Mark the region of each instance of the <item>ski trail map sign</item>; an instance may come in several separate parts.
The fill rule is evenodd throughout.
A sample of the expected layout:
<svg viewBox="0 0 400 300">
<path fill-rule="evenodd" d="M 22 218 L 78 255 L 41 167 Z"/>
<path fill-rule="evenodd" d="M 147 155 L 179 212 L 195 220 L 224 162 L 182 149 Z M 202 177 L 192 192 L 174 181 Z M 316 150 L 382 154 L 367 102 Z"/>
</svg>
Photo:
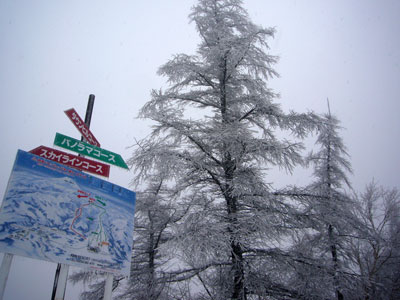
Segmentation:
<svg viewBox="0 0 400 300">
<path fill-rule="evenodd" d="M 19 150 L 12 171 L 0 212 L 0 252 L 8 253 L 96 270 L 129 276 L 133 234 L 133 230 L 135 199 L 135 193 L 129 190 L 47 159 L 24 151 Z"/>
</svg>

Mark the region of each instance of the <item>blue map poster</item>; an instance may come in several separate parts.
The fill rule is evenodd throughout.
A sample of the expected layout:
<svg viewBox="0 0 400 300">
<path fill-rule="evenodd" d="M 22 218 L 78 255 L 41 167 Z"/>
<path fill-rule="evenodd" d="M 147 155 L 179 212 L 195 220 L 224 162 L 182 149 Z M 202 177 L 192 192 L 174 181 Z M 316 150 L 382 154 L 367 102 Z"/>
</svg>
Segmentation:
<svg viewBox="0 0 400 300">
<path fill-rule="evenodd" d="M 18 149 L 17 155 L 0 211 L 0 252 L 8 253 L 96 270 L 117 274 L 129 275 L 133 237 L 135 193 L 129 190 L 71 168 Z"/>
</svg>

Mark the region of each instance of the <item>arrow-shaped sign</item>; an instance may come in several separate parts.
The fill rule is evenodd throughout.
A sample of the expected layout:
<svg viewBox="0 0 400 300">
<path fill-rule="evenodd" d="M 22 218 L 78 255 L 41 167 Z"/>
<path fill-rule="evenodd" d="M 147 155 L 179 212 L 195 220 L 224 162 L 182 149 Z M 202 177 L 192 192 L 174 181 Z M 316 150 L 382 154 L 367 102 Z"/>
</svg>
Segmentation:
<svg viewBox="0 0 400 300">
<path fill-rule="evenodd" d="M 122 168 L 129 169 L 128 167 L 120 155 L 112 152 L 78 140 L 61 134 L 56 132 L 56 136 L 54 141 L 54 145 L 76 152 L 82 155 L 88 156 L 99 160 Z"/>
<path fill-rule="evenodd" d="M 43 146 L 40 146 L 28 152 L 59 163 L 60 163 L 79 170 L 88 172 L 93 174 L 100 175 L 105 177 L 109 177 L 110 167 L 109 165 L 99 162 L 91 160 L 68 153 L 47 147 Z"/>
<path fill-rule="evenodd" d="M 100 144 L 89 129 L 85 123 L 80 117 L 73 107 L 71 109 L 64 111 L 65 113 L 78 130 L 89 144 L 99 147 L 100 147 Z"/>
</svg>

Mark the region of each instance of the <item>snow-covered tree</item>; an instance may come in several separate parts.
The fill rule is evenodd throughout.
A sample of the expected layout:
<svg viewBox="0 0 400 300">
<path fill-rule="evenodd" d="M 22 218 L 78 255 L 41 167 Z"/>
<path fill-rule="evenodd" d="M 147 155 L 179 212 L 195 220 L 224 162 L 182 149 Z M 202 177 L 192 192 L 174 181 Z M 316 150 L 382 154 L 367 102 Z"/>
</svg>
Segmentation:
<svg viewBox="0 0 400 300">
<path fill-rule="evenodd" d="M 80 283 L 87 287 L 80 295 L 80 299 L 85 300 L 94 300 L 103 299 L 105 288 L 106 278 L 106 274 L 102 272 L 87 271 L 82 269 L 82 270 L 74 272 L 73 274 L 69 276 L 69 281 L 74 284 Z M 114 276 L 112 286 L 112 291 L 115 291 L 120 285 L 120 283 L 126 278 L 123 276 Z"/>
<path fill-rule="evenodd" d="M 166 90 L 153 90 L 151 100 L 141 109 L 140 116 L 154 121 L 152 134 L 146 139 L 139 142 L 130 162 L 138 172 L 136 180 L 145 179 L 156 168 L 160 168 L 174 180 L 177 190 L 192 199 L 191 209 L 176 229 L 175 246 L 179 247 L 180 258 L 186 267 L 176 271 L 175 280 L 194 278 L 204 287 L 204 293 L 215 299 L 247 299 L 253 295 L 282 298 L 283 293 L 286 297 L 298 298 L 298 294 L 285 285 L 285 277 L 275 271 L 284 266 L 288 259 L 276 245 L 284 240 L 285 234 L 293 230 L 299 220 L 295 207 L 272 193 L 270 186 L 265 179 L 268 169 L 275 166 L 289 171 L 302 161 L 300 153 L 303 147 L 298 138 L 303 138 L 318 125 L 318 119 L 314 114 L 285 113 L 273 99 L 278 97 L 267 85 L 267 80 L 277 75 L 273 67 L 278 58 L 268 54 L 267 38 L 272 38 L 275 30 L 258 26 L 252 23 L 240 0 L 200 0 L 190 15 L 190 20 L 195 24 L 201 40 L 196 55 L 178 54 L 159 69 L 159 74 L 167 78 L 169 86 Z M 292 136 L 294 140 L 288 140 L 277 133 L 286 132 Z"/>
<path fill-rule="evenodd" d="M 355 224 L 355 217 L 351 214 L 352 208 L 351 198 L 346 194 L 345 187 L 351 188 L 347 174 L 352 172 L 347 151 L 339 132 L 339 120 L 331 114 L 328 103 L 328 113 L 324 115 L 317 139 L 317 144 L 320 147 L 318 151 L 310 154 L 307 160 L 313 165 L 314 169 L 313 175 L 315 180 L 308 188 L 309 192 L 315 196 L 308 197 L 309 211 L 314 215 L 314 228 L 318 234 L 313 235 L 313 240 L 318 239 L 318 247 L 323 247 L 319 250 L 330 256 L 333 278 L 333 284 L 337 299 L 340 300 L 344 299 L 343 285 L 344 273 L 344 261 L 339 258 L 344 256 L 344 237 L 349 235 L 352 231 Z M 315 241 L 310 244 L 316 245 Z"/>
<path fill-rule="evenodd" d="M 363 229 L 363 233 L 359 234 L 359 238 L 352 240 L 352 249 L 351 256 L 360 275 L 360 286 L 358 290 L 359 294 L 364 300 L 381 299 L 399 299 L 400 295 L 400 194 L 397 188 L 390 189 L 379 186 L 373 181 L 368 185 L 363 193 L 357 197 L 357 205 L 355 209 Z M 368 234 L 364 233 L 366 230 Z"/>
<path fill-rule="evenodd" d="M 170 284 L 174 282 L 174 276 L 169 274 L 166 267 L 171 260 L 171 256 L 162 252 L 162 247 L 171 237 L 170 227 L 181 219 L 185 214 L 186 206 L 181 203 L 175 201 L 174 191 L 169 189 L 167 180 L 162 173 L 157 173 L 147 178 L 146 188 L 142 191 L 138 191 L 135 212 L 134 240 L 133 243 L 130 277 L 118 276 L 114 276 L 113 290 L 120 287 L 116 292 L 121 299 L 143 299 L 154 300 L 171 299 L 170 293 L 171 289 Z M 78 271 L 73 274 L 69 279 L 74 283 L 81 282 L 88 285 L 88 289 L 81 294 L 82 299 L 92 300 L 102 299 L 104 292 L 105 277 L 104 274 L 94 272 Z M 122 280 L 123 284 L 119 284 Z"/>
</svg>

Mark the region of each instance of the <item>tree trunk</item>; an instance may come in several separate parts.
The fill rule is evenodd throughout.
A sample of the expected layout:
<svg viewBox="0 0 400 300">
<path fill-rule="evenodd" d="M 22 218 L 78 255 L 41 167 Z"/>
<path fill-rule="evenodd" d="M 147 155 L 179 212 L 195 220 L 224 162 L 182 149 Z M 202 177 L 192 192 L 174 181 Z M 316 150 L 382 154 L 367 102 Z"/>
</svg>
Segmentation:
<svg viewBox="0 0 400 300">
<path fill-rule="evenodd" d="M 231 236 L 231 257 L 233 276 L 233 285 L 232 300 L 246 300 L 245 290 L 244 283 L 244 269 L 243 254 L 243 250 L 237 238 L 237 229 L 238 231 L 236 212 L 237 214 L 237 200 L 235 197 L 231 197 L 227 196 L 228 215 L 228 219 L 230 223 L 228 230 Z"/>
<path fill-rule="evenodd" d="M 226 201 L 229 224 L 228 231 L 230 235 L 231 243 L 231 258 L 233 277 L 233 283 L 232 300 L 246 300 L 247 298 L 245 293 L 244 278 L 244 273 L 243 250 L 239 240 L 238 242 L 237 232 L 241 228 L 238 228 L 237 214 L 238 210 L 237 204 L 238 200 L 232 193 L 233 189 L 233 183 L 234 173 L 236 166 L 234 159 L 233 159 L 228 147 L 224 141 L 223 146 L 223 152 L 222 152 L 224 159 L 223 165 L 225 181 L 224 196 Z M 226 90 L 227 86 L 227 62 L 228 52 L 225 52 L 221 59 L 219 67 L 221 71 L 219 81 L 220 110 L 223 124 L 228 125 L 231 123 L 229 116 Z"/>
<path fill-rule="evenodd" d="M 334 273 L 334 283 L 336 292 L 336 296 L 337 300 L 344 300 L 344 297 L 339 288 L 339 282 L 337 273 L 338 269 L 338 261 L 336 243 L 335 245 L 333 234 L 334 236 L 333 230 L 333 226 L 329 223 L 328 230 L 328 234 L 330 243 L 331 253 L 333 263 Z"/>
<path fill-rule="evenodd" d="M 245 296 L 244 279 L 244 270 L 243 257 L 242 253 L 243 253 L 242 249 L 239 243 L 232 241 L 231 245 L 232 251 L 232 261 L 234 276 L 234 284 L 232 296 L 232 300 L 243 300 L 247 299 L 246 294 Z"/>
<path fill-rule="evenodd" d="M 332 224 L 328 224 L 328 237 L 330 245 L 332 259 L 334 271 L 334 284 L 336 296 L 337 300 L 344 300 L 343 294 L 340 292 L 339 285 L 339 280 L 337 272 L 338 272 L 338 259 L 336 243 L 334 236 L 333 228 Z M 331 151 L 332 151 L 330 138 L 328 139 L 327 150 L 327 188 L 328 198 L 331 203 L 333 201 L 332 192 L 331 163 Z"/>
<path fill-rule="evenodd" d="M 233 172 L 235 167 L 234 163 L 228 154 L 227 156 L 228 160 L 226 160 L 225 167 L 226 165 L 225 172 L 226 183 L 225 190 L 225 197 L 227 205 L 227 209 L 229 224 L 228 230 L 230 234 L 231 242 L 231 257 L 233 276 L 233 285 L 232 300 L 246 300 L 244 281 L 244 273 L 243 250 L 239 240 L 238 242 L 237 232 L 241 229 L 238 226 L 237 214 L 238 210 L 237 205 L 238 198 L 232 195 L 232 187 L 231 185 L 233 177 Z"/>
<path fill-rule="evenodd" d="M 151 214 L 149 210 L 148 212 L 148 216 L 150 221 L 150 229 L 148 251 L 148 266 L 149 276 L 147 280 L 147 296 L 149 300 L 153 299 L 153 290 L 155 271 L 155 255 L 154 242 L 154 238 L 153 219 Z"/>
</svg>

